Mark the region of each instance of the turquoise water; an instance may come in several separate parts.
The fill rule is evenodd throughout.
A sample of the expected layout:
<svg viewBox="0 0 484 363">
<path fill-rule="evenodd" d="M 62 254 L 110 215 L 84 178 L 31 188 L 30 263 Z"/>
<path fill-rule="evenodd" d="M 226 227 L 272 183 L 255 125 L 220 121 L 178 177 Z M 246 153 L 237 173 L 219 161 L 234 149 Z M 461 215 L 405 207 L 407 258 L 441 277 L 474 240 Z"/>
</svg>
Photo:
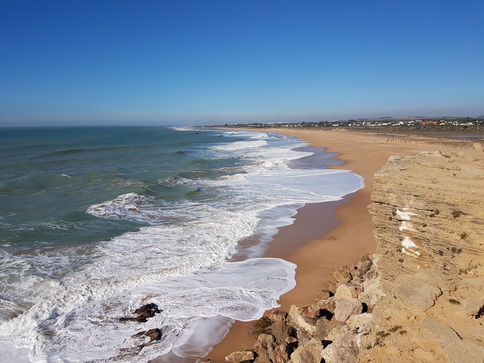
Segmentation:
<svg viewBox="0 0 484 363">
<path fill-rule="evenodd" d="M 362 187 L 362 178 L 346 171 L 325 169 L 332 155 L 308 147 L 300 141 L 279 135 L 251 132 L 154 127 L 88 127 L 78 128 L 0 129 L 0 324 L 0 361 L 42 361 L 133 361 L 133 356 L 120 357 L 121 353 L 137 345 L 130 337 L 137 332 L 158 327 L 163 329 L 163 340 L 144 349 L 135 358 L 141 361 L 168 354 L 184 357 L 204 356 L 221 338 L 232 320 L 255 320 L 266 310 L 276 306 L 279 296 L 294 287 L 295 266 L 284 260 L 260 257 L 278 228 L 292 223 L 292 217 L 303 204 L 337 200 Z M 155 303 L 164 311 L 145 323 L 120 323 L 119 319 L 148 301 Z M 243 248 L 239 243 L 249 237 L 260 243 Z M 206 329 L 216 322 L 217 332 L 206 336 Z M 184 348 L 186 340 L 197 341 L 197 347 Z M 237 253 L 239 262 L 230 260 Z M 219 328 L 222 317 L 226 328 Z"/>
</svg>

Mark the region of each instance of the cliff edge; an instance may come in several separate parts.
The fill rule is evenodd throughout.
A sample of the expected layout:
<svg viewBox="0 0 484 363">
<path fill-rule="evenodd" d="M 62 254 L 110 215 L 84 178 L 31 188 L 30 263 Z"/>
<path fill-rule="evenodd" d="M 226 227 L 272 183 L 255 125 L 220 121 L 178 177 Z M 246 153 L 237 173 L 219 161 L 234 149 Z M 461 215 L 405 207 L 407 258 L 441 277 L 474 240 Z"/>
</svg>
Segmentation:
<svg viewBox="0 0 484 363">
<path fill-rule="evenodd" d="M 484 363 L 484 160 L 462 153 L 424 152 L 412 157 L 391 157 L 388 162 L 375 176 L 371 203 L 369 210 L 373 218 L 379 258 L 378 267 L 380 278 L 380 287 L 385 295 L 377 303 L 373 312 L 373 326 L 371 334 L 362 340 L 359 357 L 360 362 L 398 362 L 403 361 Z M 378 344 L 373 344 L 378 337 Z"/>
</svg>

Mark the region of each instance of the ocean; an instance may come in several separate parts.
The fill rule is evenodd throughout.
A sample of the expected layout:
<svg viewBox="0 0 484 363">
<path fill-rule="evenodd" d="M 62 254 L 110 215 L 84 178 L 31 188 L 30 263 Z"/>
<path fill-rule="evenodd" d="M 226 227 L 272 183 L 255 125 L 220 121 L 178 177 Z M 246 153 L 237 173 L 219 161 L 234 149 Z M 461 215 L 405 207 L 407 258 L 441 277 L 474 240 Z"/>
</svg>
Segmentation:
<svg viewBox="0 0 484 363">
<path fill-rule="evenodd" d="M 277 306 L 277 299 L 295 286 L 295 265 L 281 259 L 261 257 L 280 227 L 291 224 L 298 208 L 306 204 L 338 200 L 363 187 L 362 177 L 344 170 L 328 169 L 328 165 L 337 163 L 333 154 L 311 148 L 300 140 L 276 134 L 253 131 L 156 127 L 66 127 L 62 128 L 3 128 L 0 133 L 0 362 L 143 362 L 158 357 L 167 362 L 176 357 L 203 357 L 226 333 L 234 320 L 247 321 L 257 319 L 267 310 Z M 120 321 L 148 302 L 155 304 L 161 312 L 144 322 Z M 132 337 L 138 333 L 157 328 L 162 331 L 162 338 L 139 348 L 150 340 Z"/>
</svg>

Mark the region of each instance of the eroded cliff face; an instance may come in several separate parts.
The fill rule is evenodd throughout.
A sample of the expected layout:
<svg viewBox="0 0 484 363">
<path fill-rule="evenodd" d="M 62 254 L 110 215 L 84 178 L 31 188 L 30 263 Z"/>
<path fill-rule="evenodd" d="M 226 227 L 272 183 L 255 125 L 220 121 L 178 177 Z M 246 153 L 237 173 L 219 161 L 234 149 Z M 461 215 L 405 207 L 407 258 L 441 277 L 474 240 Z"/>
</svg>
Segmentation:
<svg viewBox="0 0 484 363">
<path fill-rule="evenodd" d="M 462 153 L 444 154 L 437 152 L 420 154 L 414 157 L 392 157 L 375 177 L 372 203 L 369 207 L 374 223 L 377 246 L 380 287 L 385 295 L 377 303 L 373 312 L 373 321 L 370 333 L 360 338 L 359 362 L 401 362 L 405 361 L 424 362 L 484 362 L 484 160 Z"/>
</svg>

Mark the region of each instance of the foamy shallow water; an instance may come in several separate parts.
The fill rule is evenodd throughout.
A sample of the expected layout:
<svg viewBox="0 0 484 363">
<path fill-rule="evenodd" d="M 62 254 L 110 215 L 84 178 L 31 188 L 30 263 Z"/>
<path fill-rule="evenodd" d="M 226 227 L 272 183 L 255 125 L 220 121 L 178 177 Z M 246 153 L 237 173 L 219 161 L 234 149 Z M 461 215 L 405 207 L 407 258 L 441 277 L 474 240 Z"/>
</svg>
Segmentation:
<svg viewBox="0 0 484 363">
<path fill-rule="evenodd" d="M 95 219 L 140 224 L 139 228 L 93 243 L 44 249 L 36 253 L 20 253 L 14 249 L 3 251 L 3 264 L 0 273 L 8 281 L 7 288 L 17 288 L 16 293 L 8 293 L 6 288 L 0 298 L 0 341 L 2 345 L 24 349 L 1 349 L 0 360 L 23 361 L 28 348 L 28 359 L 33 362 L 134 361 L 128 350 L 138 344 L 130 337 L 138 332 L 158 327 L 163 329 L 163 338 L 157 343 L 143 349 L 136 356 L 137 362 L 172 353 L 181 356 L 203 356 L 225 333 L 232 320 L 248 321 L 259 318 L 265 310 L 276 307 L 279 296 L 295 286 L 295 265 L 279 259 L 260 258 L 266 244 L 281 226 L 291 224 L 297 209 L 307 203 L 338 200 L 362 187 L 362 178 L 347 171 L 323 169 L 290 169 L 286 163 L 310 154 L 293 150 L 304 145 L 299 141 L 265 133 L 206 131 L 219 134 L 224 139 L 197 149 L 197 157 L 190 154 L 191 144 L 185 141 L 185 148 L 175 155 L 183 157 L 184 172 L 175 176 L 171 174 L 154 181 L 140 193 L 138 188 L 123 185 L 123 194 L 85 206 L 85 213 Z M 164 311 L 144 323 L 118 321 L 141 305 L 154 302 Z M 239 245 L 240 241 L 256 234 L 261 243 L 244 251 Z M 209 341 L 202 338 L 207 327 L 216 324 L 220 333 Z M 171 191 L 183 190 L 182 197 L 164 198 L 167 188 Z M 236 253 L 247 257 L 243 261 L 229 262 L 230 257 Z M 134 186 L 147 182 L 140 178 L 129 182 Z M 174 133 L 194 133 L 189 129 L 168 131 Z"/>
</svg>

